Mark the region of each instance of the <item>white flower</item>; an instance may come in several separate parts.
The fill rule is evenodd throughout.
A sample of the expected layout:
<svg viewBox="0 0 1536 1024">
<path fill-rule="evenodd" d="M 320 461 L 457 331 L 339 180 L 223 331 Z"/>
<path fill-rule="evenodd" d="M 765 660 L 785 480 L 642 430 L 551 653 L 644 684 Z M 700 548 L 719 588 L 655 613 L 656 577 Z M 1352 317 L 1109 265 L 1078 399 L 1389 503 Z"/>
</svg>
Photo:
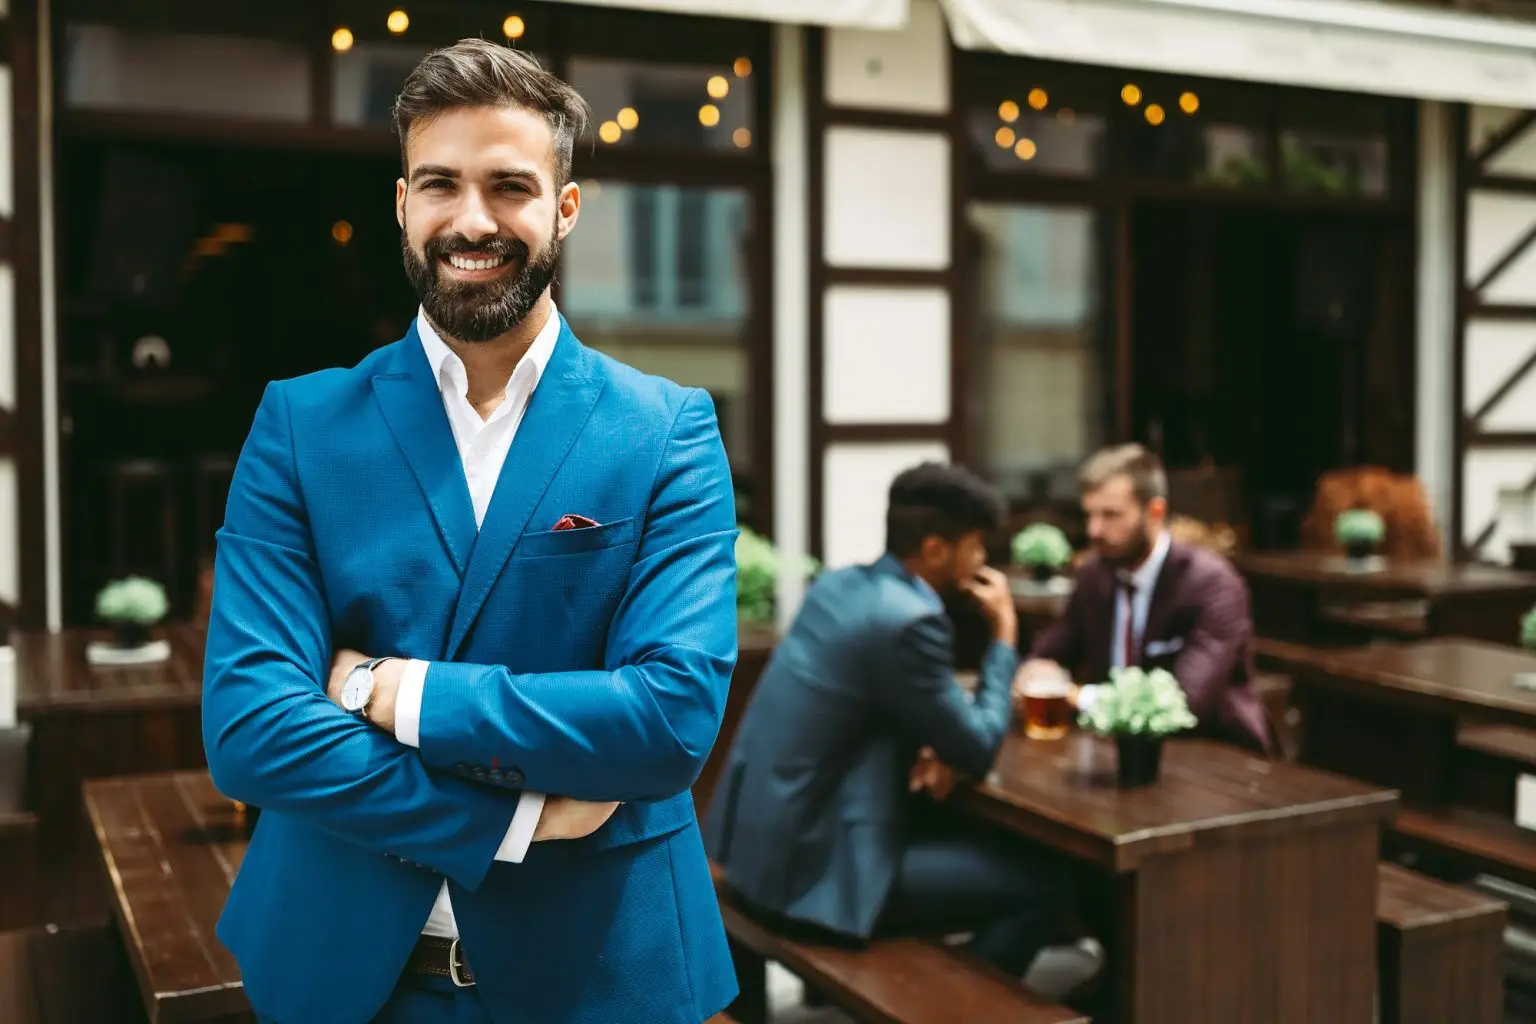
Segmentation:
<svg viewBox="0 0 1536 1024">
<path fill-rule="evenodd" d="M 1090 711 L 1079 716 L 1082 727 L 1104 734 L 1126 734 L 1162 736 L 1186 730 L 1197 724 L 1197 720 L 1189 710 L 1184 692 L 1174 677 L 1165 670 L 1157 669 L 1149 673 L 1137 668 L 1112 670 L 1110 682 L 1100 689 Z"/>
</svg>

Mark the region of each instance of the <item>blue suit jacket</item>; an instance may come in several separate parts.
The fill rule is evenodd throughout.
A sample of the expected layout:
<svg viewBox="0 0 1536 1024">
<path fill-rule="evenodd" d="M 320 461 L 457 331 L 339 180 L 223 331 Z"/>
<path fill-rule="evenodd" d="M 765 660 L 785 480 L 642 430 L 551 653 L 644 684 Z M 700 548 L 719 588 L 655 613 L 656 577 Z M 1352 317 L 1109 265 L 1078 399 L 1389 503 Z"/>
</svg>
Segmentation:
<svg viewBox="0 0 1536 1024">
<path fill-rule="evenodd" d="M 237 466 L 220 535 L 205 667 L 204 738 L 212 776 L 220 791 L 264 810 L 219 926 L 258 1012 L 288 1024 L 365 1022 L 387 1001 L 446 876 L 465 950 L 497 1021 L 698 1024 L 732 1000 L 736 987 L 689 790 L 715 739 L 736 654 L 733 487 L 709 395 L 642 374 L 584 348 L 565 326 L 521 424 L 478 535 L 466 480 L 438 389 L 415 331 L 348 370 L 330 370 L 268 386 Z M 418 751 L 332 704 L 323 693 L 334 648 L 433 660 L 425 681 Z M 605 827 L 583 841 L 535 843 L 522 864 L 494 862 L 523 786 L 550 794 L 624 802 Z M 567 512 L 598 520 L 598 528 L 552 531 Z"/>
<path fill-rule="evenodd" d="M 986 775 L 1005 737 L 1010 719 L 1010 690 L 1018 654 L 1007 644 L 991 642 L 983 659 L 975 700 L 968 699 L 955 681 L 952 626 L 938 595 L 888 554 L 873 564 L 826 572 L 812 585 L 792 626 L 776 648 L 739 725 L 705 823 L 709 850 L 740 894 L 763 909 L 861 939 L 872 935 L 896 875 L 907 839 L 910 767 L 918 747 L 930 745 L 944 762 L 975 778 Z"/>
</svg>

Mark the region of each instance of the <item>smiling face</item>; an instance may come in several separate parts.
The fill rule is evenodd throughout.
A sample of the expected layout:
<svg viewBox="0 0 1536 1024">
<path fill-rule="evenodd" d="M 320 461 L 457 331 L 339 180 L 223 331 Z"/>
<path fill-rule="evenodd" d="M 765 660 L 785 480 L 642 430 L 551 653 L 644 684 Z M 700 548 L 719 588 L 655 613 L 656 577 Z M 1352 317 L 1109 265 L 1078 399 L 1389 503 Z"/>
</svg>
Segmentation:
<svg viewBox="0 0 1536 1024">
<path fill-rule="evenodd" d="M 545 297 L 557 267 L 561 241 L 579 216 L 580 190 L 574 183 L 556 184 L 555 135 L 547 119 L 535 112 L 515 106 L 475 106 L 450 109 L 412 124 L 406 142 L 406 176 L 397 182 L 397 218 L 401 226 L 404 268 L 436 329 L 459 341 L 478 342 L 496 339 L 519 326 Z"/>
</svg>

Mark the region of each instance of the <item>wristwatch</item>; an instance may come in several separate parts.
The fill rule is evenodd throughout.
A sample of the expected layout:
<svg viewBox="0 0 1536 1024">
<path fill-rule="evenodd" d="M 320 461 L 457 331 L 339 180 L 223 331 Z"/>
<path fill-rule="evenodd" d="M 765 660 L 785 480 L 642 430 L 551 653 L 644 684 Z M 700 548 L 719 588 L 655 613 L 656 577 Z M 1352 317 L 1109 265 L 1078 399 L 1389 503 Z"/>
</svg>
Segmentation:
<svg viewBox="0 0 1536 1024">
<path fill-rule="evenodd" d="M 366 718 L 374 694 L 375 684 L 373 669 L 378 665 L 393 658 L 389 656 L 368 659 L 360 663 L 351 670 L 344 680 L 341 696 L 341 706 L 345 710 Z"/>
</svg>

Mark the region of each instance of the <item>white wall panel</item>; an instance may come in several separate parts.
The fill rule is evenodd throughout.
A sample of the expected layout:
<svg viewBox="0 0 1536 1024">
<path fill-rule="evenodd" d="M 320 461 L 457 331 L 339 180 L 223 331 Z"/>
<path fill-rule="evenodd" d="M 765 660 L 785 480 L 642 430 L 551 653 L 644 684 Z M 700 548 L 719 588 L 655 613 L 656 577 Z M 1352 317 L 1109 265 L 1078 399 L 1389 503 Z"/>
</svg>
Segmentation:
<svg viewBox="0 0 1536 1024">
<path fill-rule="evenodd" d="M 19 579 L 19 534 L 17 477 L 15 461 L 12 457 L 0 457 L 0 599 L 16 606 L 20 598 Z"/>
<path fill-rule="evenodd" d="M 825 259 L 831 266 L 942 270 L 950 265 L 950 145 L 947 137 L 934 133 L 836 126 L 825 133 L 824 195 Z"/>
<path fill-rule="evenodd" d="M 14 410 L 16 403 L 16 365 L 15 288 L 14 268 L 10 263 L 0 263 L 0 408 Z"/>
<path fill-rule="evenodd" d="M 823 549 L 826 565 L 831 568 L 872 561 L 883 552 L 885 544 L 885 515 L 890 482 L 902 471 L 925 461 L 948 461 L 948 445 L 935 441 L 883 443 L 840 443 L 827 446 L 823 468 Z"/>
<path fill-rule="evenodd" d="M 947 423 L 950 413 L 950 301 L 946 290 L 940 287 L 832 286 L 825 295 L 823 403 L 825 420 L 832 423 Z"/>
<path fill-rule="evenodd" d="M 914 0 L 905 27 L 892 31 L 834 29 L 827 32 L 826 59 L 826 102 L 836 106 L 889 109 L 928 113 L 945 113 L 949 107 L 949 37 L 937 0 Z"/>
<path fill-rule="evenodd" d="M 1536 324 L 1485 320 L 1468 322 L 1465 341 L 1465 366 L 1463 412 L 1469 415 L 1481 405 L 1536 348 Z"/>
<path fill-rule="evenodd" d="M 1468 214 L 1466 230 L 1467 284 L 1475 284 L 1536 222 L 1536 197 L 1505 193 L 1481 191 L 1471 193 L 1468 200 Z"/>
<path fill-rule="evenodd" d="M 1463 539 L 1470 545 L 1487 525 L 1498 518 L 1500 489 L 1524 487 L 1536 473 L 1536 447 L 1528 448 L 1473 449 L 1467 452 L 1464 463 L 1463 516 Z M 1494 536 L 1481 550 L 1482 557 L 1498 562 L 1508 562 L 1508 542 L 1521 539 L 1506 537 L 1502 530 L 1496 530 Z"/>
</svg>

